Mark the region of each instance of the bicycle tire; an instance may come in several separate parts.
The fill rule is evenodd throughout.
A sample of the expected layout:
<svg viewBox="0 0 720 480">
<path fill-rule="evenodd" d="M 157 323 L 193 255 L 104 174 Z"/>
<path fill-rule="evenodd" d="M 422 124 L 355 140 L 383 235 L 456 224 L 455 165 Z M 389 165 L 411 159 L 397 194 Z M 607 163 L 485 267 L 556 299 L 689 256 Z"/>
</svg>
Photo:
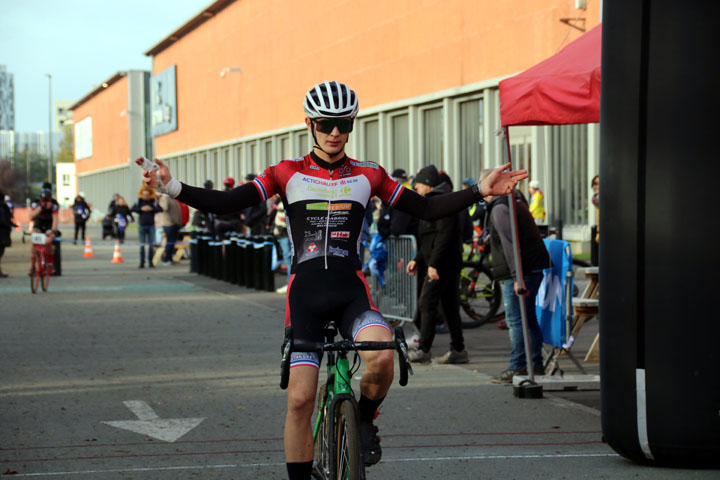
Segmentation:
<svg viewBox="0 0 720 480">
<path fill-rule="evenodd" d="M 49 285 L 50 280 L 51 272 L 47 265 L 47 259 L 43 256 L 42 262 L 42 266 L 41 285 L 43 292 L 47 292 Z"/>
<path fill-rule="evenodd" d="M 463 270 L 472 269 L 469 274 L 461 274 L 459 284 L 459 290 L 460 304 L 464 311 L 473 320 L 462 320 L 462 328 L 476 328 L 483 325 L 489 321 L 493 321 L 500 318 L 497 314 L 502 302 L 502 288 L 500 282 L 496 280 L 490 270 L 477 263 L 464 265 Z"/>
<path fill-rule="evenodd" d="M 39 254 L 37 251 L 35 257 L 33 264 L 33 272 L 30 278 L 31 290 L 34 295 L 37 291 L 41 282 L 41 273 L 42 275 L 41 267 L 41 263 L 39 259 Z"/>
<path fill-rule="evenodd" d="M 335 436 L 334 467 L 333 472 L 337 480 L 364 480 L 365 476 L 364 467 L 362 460 L 359 431 L 354 403 L 350 399 L 345 399 L 340 401 L 336 407 Z"/>
<path fill-rule="evenodd" d="M 318 414 L 323 416 L 315 441 L 315 462 L 313 466 L 313 476 L 319 480 L 330 480 L 332 478 L 331 452 L 333 448 L 332 443 L 332 431 L 331 418 L 329 414 L 329 403 L 326 398 L 327 385 L 322 385 L 318 392 Z M 321 405 L 325 399 L 325 406 Z"/>
</svg>

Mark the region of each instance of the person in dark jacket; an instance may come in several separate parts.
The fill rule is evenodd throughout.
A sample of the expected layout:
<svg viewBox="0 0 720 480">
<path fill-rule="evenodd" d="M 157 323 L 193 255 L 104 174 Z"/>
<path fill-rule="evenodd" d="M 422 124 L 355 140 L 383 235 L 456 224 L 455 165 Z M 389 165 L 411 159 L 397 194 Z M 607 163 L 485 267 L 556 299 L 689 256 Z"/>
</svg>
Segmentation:
<svg viewBox="0 0 720 480">
<path fill-rule="evenodd" d="M 86 223 L 89 217 L 90 217 L 91 209 L 83 197 L 82 192 L 76 196 L 73 206 L 71 206 L 74 214 L 74 222 L 75 226 L 74 233 L 74 239 L 73 243 L 77 245 L 78 233 L 82 232 L 80 237 L 81 241 L 85 238 L 86 232 Z"/>
<path fill-rule="evenodd" d="M 420 338 L 418 349 L 410 352 L 409 357 L 412 362 L 429 362 L 431 358 L 430 350 L 435 336 L 439 305 L 441 302 L 451 339 L 450 350 L 438 359 L 438 363 L 467 363 L 469 359 L 465 348 L 459 311 L 458 282 L 462 261 L 462 248 L 459 229 L 458 216 L 454 214 L 437 220 L 420 220 L 419 225 L 419 246 L 416 258 L 408 264 L 407 271 L 411 276 L 427 269 L 427 273 L 424 277 L 418 305 L 420 316 Z M 421 195 L 429 197 L 451 192 L 451 186 L 446 182 L 441 182 L 437 168 L 431 165 L 419 171 L 415 178 L 415 191 Z"/>
<path fill-rule="evenodd" d="M 248 208 L 244 211 L 245 219 L 244 218 L 245 226 L 250 230 L 250 235 L 260 235 L 265 233 L 265 218 L 267 214 L 267 208 L 266 203 L 262 202 L 260 203 Z M 245 176 L 245 182 L 251 182 L 256 178 L 255 174 L 251 173 Z"/>
<path fill-rule="evenodd" d="M 124 197 L 117 195 L 117 197 L 110 213 L 110 215 L 113 220 L 115 233 L 120 243 L 124 243 L 125 235 L 125 230 L 129 222 L 134 220 L 129 208 Z"/>
<path fill-rule="evenodd" d="M 16 226 L 12 221 L 12 213 L 9 206 L 7 205 L 5 201 L 0 201 L 0 261 L 4 253 L 5 248 L 11 246 L 11 238 L 10 234 L 12 229 Z M 0 267 L 0 278 L 6 278 L 8 275 L 2 272 Z M 0 191 L 0 198 L 4 198 L 4 192 Z"/>
<path fill-rule="evenodd" d="M 531 214 L 524 196 L 516 195 L 516 207 L 518 227 L 518 239 L 521 255 L 521 261 L 525 290 L 521 291 L 517 282 L 512 235 L 508 203 L 510 195 L 502 196 L 485 196 L 488 203 L 484 230 L 489 231 L 492 256 L 492 265 L 495 278 L 503 281 L 503 293 L 506 318 L 512 350 L 508 369 L 491 379 L 491 383 L 510 384 L 515 375 L 527 375 L 527 367 L 519 299 L 522 298 L 525 303 L 529 335 L 529 344 L 532 352 L 533 368 L 535 374 L 544 375 L 544 368 L 542 354 L 543 337 L 535 314 L 535 301 L 543 276 L 543 270 L 551 265 L 549 256 L 537 226 Z M 481 176 L 481 180 L 492 172 L 485 170 Z"/>
<path fill-rule="evenodd" d="M 148 265 L 150 268 L 154 267 L 152 261 L 154 253 L 153 248 L 155 237 L 155 214 L 162 211 L 155 197 L 154 189 L 144 186 L 140 188 L 138 201 L 134 204 L 131 210 L 138 214 L 138 231 L 140 247 L 140 261 L 139 268 L 144 268 L 145 264 L 145 244 L 148 248 Z"/>
<path fill-rule="evenodd" d="M 232 212 L 230 213 L 214 215 L 213 218 L 214 232 L 217 240 L 224 240 L 226 232 L 241 232 L 243 228 L 243 214 L 238 212 Z M 235 185 L 235 181 L 233 177 L 228 177 L 223 181 L 224 191 L 231 191 Z"/>
</svg>

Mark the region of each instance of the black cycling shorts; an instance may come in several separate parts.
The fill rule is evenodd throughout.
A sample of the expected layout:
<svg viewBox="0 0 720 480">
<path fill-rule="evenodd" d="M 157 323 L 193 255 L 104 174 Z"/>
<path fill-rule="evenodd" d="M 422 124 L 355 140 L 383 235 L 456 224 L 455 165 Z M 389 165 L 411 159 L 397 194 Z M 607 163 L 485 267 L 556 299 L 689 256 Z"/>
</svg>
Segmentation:
<svg viewBox="0 0 720 480">
<path fill-rule="evenodd" d="M 371 326 L 380 326 L 390 330 L 388 325 L 371 300 L 367 283 L 361 271 L 353 272 L 348 270 L 326 269 L 299 273 L 291 276 L 287 292 L 286 325 L 293 326 L 293 338 L 316 342 L 324 342 L 324 327 L 333 319 L 343 338 L 355 340 L 360 331 Z M 320 358 L 316 353 L 294 352 L 291 358 L 291 367 L 302 365 L 320 367 Z"/>
</svg>

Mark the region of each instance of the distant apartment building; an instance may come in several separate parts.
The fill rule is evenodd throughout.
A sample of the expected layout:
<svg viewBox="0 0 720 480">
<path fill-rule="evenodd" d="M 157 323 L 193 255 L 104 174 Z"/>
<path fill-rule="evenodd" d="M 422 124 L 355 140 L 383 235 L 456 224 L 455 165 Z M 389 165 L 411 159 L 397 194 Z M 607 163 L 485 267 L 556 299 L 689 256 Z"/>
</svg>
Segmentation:
<svg viewBox="0 0 720 480">
<path fill-rule="evenodd" d="M 5 65 L 0 65 L 0 130 L 14 130 L 15 126 L 14 101 L 14 83 L 13 74 L 8 72 Z"/>
</svg>

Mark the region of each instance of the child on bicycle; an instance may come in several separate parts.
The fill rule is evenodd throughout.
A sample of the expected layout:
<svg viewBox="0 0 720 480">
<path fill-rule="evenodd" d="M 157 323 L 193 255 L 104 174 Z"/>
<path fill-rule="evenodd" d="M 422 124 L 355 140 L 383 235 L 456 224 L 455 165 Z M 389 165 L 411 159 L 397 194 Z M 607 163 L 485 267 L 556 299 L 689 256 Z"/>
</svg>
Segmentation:
<svg viewBox="0 0 720 480">
<path fill-rule="evenodd" d="M 52 191 L 48 188 L 43 188 L 37 200 L 31 204 L 30 220 L 33 220 L 33 232 L 46 233 L 47 236 L 46 243 L 48 262 L 48 267 L 52 272 L 54 261 L 54 247 L 52 244 L 58 227 L 59 219 L 59 205 L 56 200 L 52 197 Z M 35 249 L 31 244 L 31 268 L 28 275 L 34 275 L 35 255 Z"/>
</svg>

